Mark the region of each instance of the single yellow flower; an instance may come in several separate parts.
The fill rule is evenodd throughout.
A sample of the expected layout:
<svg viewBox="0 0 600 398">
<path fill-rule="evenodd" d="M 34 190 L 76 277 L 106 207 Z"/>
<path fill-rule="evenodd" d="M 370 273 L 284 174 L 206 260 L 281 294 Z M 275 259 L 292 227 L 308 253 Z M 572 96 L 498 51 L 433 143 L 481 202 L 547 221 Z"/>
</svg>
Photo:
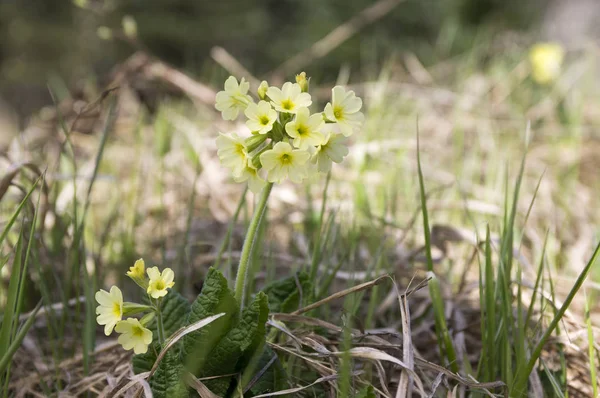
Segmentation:
<svg viewBox="0 0 600 398">
<path fill-rule="evenodd" d="M 246 122 L 247 127 L 253 132 L 257 132 L 260 134 L 266 134 L 271 131 L 273 125 L 277 120 L 277 113 L 267 101 L 261 101 L 257 104 L 253 103 L 249 104 L 245 111 L 245 115 L 249 118 Z"/>
<path fill-rule="evenodd" d="M 102 289 L 95 293 L 95 298 L 99 305 L 96 309 L 96 313 L 98 316 L 96 320 L 99 325 L 105 325 L 104 332 L 106 336 L 111 334 L 116 324 L 122 319 L 123 311 L 123 298 L 121 290 L 116 286 L 111 286 L 110 293 Z"/>
<path fill-rule="evenodd" d="M 227 135 L 220 133 L 220 134 L 216 141 L 218 150 L 217 153 L 222 164 L 232 170 L 233 176 L 239 176 L 243 171 L 246 166 L 248 154 L 247 153 L 243 138 L 235 134 Z"/>
<path fill-rule="evenodd" d="M 532 69 L 532 78 L 539 84 L 547 84 L 555 80 L 559 76 L 564 56 L 564 50 L 560 44 L 554 43 L 539 43 L 532 47 L 529 53 L 529 58 Z"/>
<path fill-rule="evenodd" d="M 360 112 L 359 112 L 362 106 L 362 100 L 355 95 L 354 91 L 351 90 L 347 91 L 341 86 L 335 86 L 332 90 L 332 103 L 327 103 L 324 112 L 327 119 L 338 124 L 341 131 L 346 137 L 352 135 L 354 131 L 360 128 L 364 120 L 364 115 Z"/>
<path fill-rule="evenodd" d="M 336 131 L 338 128 L 336 124 L 326 124 L 323 129 L 326 134 L 325 138 L 311 158 L 312 163 L 316 164 L 319 172 L 326 173 L 330 171 L 332 166 L 332 162 L 341 163 L 343 159 L 349 152 L 347 145 L 347 138 L 343 135 Z"/>
<path fill-rule="evenodd" d="M 294 182 L 299 183 L 306 175 L 306 164 L 310 157 L 310 153 L 305 150 L 293 149 L 289 143 L 285 142 L 278 142 L 272 150 L 266 151 L 259 156 L 263 167 L 268 173 L 267 178 L 269 182 L 280 182 L 287 177 Z"/>
<path fill-rule="evenodd" d="M 296 113 L 299 107 L 309 107 L 312 103 L 311 96 L 307 93 L 303 93 L 301 87 L 297 83 L 285 82 L 281 89 L 277 87 L 269 87 L 267 94 L 274 108 L 279 112 L 292 113 Z"/>
<path fill-rule="evenodd" d="M 322 115 L 319 113 L 311 116 L 308 108 L 304 107 L 299 108 L 293 121 L 287 123 L 285 129 L 288 135 L 293 138 L 293 144 L 296 148 L 305 149 L 309 146 L 315 146 L 321 144 L 323 136 L 318 130 L 322 127 L 324 123 Z"/>
<path fill-rule="evenodd" d="M 130 267 L 128 272 L 125 274 L 129 277 L 137 284 L 144 289 L 147 289 L 148 283 L 146 276 L 145 269 L 145 263 L 143 259 L 138 259 L 134 264 L 134 266 Z"/>
<path fill-rule="evenodd" d="M 167 289 L 172 287 L 174 284 L 174 272 L 169 268 L 165 268 L 161 273 L 157 267 L 152 267 L 147 270 L 147 273 L 150 279 L 148 287 L 147 292 L 152 298 L 157 299 L 164 296 L 168 293 Z"/>
<path fill-rule="evenodd" d="M 151 331 L 143 326 L 138 319 L 133 318 L 129 318 L 125 321 L 120 321 L 116 326 L 115 331 L 121 334 L 118 339 L 118 343 L 122 345 L 125 350 L 129 350 L 133 349 L 135 354 L 143 354 L 147 352 L 148 346 L 152 341 L 152 331 Z"/>
<path fill-rule="evenodd" d="M 249 82 L 247 82 L 242 78 L 239 83 L 235 77 L 231 76 L 225 81 L 224 87 L 225 91 L 221 91 L 216 94 L 216 101 L 215 108 L 221 112 L 224 120 L 235 120 L 237 117 L 240 111 L 244 111 L 248 105 L 252 102 L 252 98 L 247 93 L 249 89 Z"/>
<path fill-rule="evenodd" d="M 252 160 L 248 159 L 246 166 L 242 172 L 239 176 L 234 176 L 234 180 L 239 183 L 240 182 L 248 181 L 248 186 L 250 190 L 254 193 L 259 193 L 265 185 L 266 183 L 262 177 L 258 174 L 258 170 L 253 166 L 251 161 Z"/>
</svg>

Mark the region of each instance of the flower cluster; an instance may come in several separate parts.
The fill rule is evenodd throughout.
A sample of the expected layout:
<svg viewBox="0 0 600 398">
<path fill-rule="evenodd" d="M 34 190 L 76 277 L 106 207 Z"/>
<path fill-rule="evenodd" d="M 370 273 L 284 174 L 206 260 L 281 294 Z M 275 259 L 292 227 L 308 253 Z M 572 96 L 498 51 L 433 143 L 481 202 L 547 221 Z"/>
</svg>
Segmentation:
<svg viewBox="0 0 600 398">
<path fill-rule="evenodd" d="M 140 258 L 126 274 L 147 293 L 150 299 L 151 306 L 128 302 L 124 302 L 122 292 L 117 286 L 112 286 L 109 292 L 101 289 L 96 293 L 95 298 L 99 305 L 96 309 L 97 323 L 104 326 L 104 335 L 109 336 L 114 330 L 120 334 L 118 341 L 126 351 L 133 349 L 136 354 L 145 353 L 153 339 L 153 332 L 146 327 L 154 320 L 156 313 L 160 311 L 161 298 L 168 294 L 168 289 L 174 286 L 174 274 L 172 270 L 166 267 L 161 273 L 157 267 L 146 269 L 144 261 Z M 132 315 L 139 313 L 147 313 L 140 319 L 129 317 L 123 321 L 124 315 Z"/>
<path fill-rule="evenodd" d="M 332 168 L 332 162 L 340 163 L 348 153 L 347 138 L 361 128 L 364 118 L 361 112 L 362 100 L 352 91 L 336 85 L 332 90 L 332 101 L 326 104 L 323 113 L 311 113 L 312 98 L 308 92 L 308 80 L 304 72 L 296 76 L 296 83 L 286 82 L 281 88 L 268 85 L 266 81 L 262 82 L 257 91 L 257 103 L 248 93 L 250 84 L 242 78 L 239 82 L 232 76 L 226 80 L 223 90 L 216 95 L 216 109 L 220 111 L 224 120 L 235 120 L 242 112 L 247 119 L 245 123 L 251 133 L 250 137 L 244 138 L 236 134 L 220 134 L 217 140 L 218 155 L 222 164 L 231 170 L 235 181 L 240 182 L 247 181 L 250 189 L 254 192 L 259 192 L 267 182 L 279 183 L 286 179 L 297 183 L 316 173 L 326 173 Z"/>
</svg>

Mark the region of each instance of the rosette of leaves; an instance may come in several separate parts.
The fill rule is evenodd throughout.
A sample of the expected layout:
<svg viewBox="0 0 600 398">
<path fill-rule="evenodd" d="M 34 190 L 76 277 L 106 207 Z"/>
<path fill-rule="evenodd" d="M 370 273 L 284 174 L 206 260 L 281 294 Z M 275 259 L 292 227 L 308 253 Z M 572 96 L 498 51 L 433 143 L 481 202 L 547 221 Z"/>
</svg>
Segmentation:
<svg viewBox="0 0 600 398">
<path fill-rule="evenodd" d="M 165 297 L 162 307 L 165 335 L 169 336 L 181 327 L 187 326 L 212 315 L 223 313 L 226 314 L 203 328 L 186 335 L 169 350 L 149 380 L 154 396 L 159 398 L 188 397 L 189 391 L 182 379 L 188 372 L 196 378 L 204 378 L 203 383 L 215 394 L 222 397 L 231 396 L 235 390 L 242 373 L 253 373 L 253 369 L 247 369 L 248 364 L 252 363 L 260 365 L 262 361 L 253 359 L 261 359 L 265 350 L 265 326 L 269 312 L 269 308 L 267 295 L 261 292 L 257 294 L 247 307 L 240 311 L 232 290 L 228 288 L 227 280 L 218 270 L 211 268 L 208 272 L 201 292 L 191 305 L 183 297 L 173 290 Z M 275 370 L 280 370 L 280 364 L 275 364 L 272 370 L 267 369 L 259 380 L 254 380 L 254 387 L 243 396 L 250 396 L 277 389 L 281 386 L 270 384 L 269 380 L 280 383 L 282 376 L 274 377 Z M 134 373 L 141 373 L 151 369 L 161 348 L 156 342 L 146 354 L 133 356 Z M 155 322 L 151 328 L 156 328 Z"/>
<path fill-rule="evenodd" d="M 167 352 L 149 381 L 154 396 L 159 398 L 186 397 L 190 395 L 183 376 L 188 373 L 199 379 L 215 394 L 221 397 L 231 397 L 238 388 L 242 388 L 245 398 L 286 388 L 286 374 L 276 354 L 265 344 L 266 324 L 270 307 L 273 312 L 291 312 L 311 301 L 312 285 L 307 274 L 303 272 L 269 284 L 241 311 L 225 278 L 218 270 L 210 268 L 200 293 L 192 304 L 173 289 L 165 296 L 162 305 L 163 322 L 166 336 L 170 336 L 181 328 L 216 314 L 226 314 L 202 328 L 186 335 Z M 133 367 L 136 374 L 151 370 L 162 347 L 156 340 L 149 348 L 148 353 L 133 356 Z M 155 336 L 158 335 L 156 321 L 148 326 Z"/>
</svg>

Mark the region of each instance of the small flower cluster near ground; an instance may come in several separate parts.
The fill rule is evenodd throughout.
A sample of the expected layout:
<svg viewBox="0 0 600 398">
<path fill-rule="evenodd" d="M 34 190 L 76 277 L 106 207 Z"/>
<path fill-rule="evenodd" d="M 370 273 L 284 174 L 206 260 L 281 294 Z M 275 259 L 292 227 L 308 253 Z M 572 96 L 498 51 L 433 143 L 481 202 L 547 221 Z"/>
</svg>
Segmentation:
<svg viewBox="0 0 600 398">
<path fill-rule="evenodd" d="M 168 267 L 161 272 L 157 267 L 146 269 L 144 261 L 140 258 L 126 274 L 147 293 L 152 306 L 128 302 L 124 302 L 122 292 L 117 286 L 112 286 L 109 292 L 101 289 L 96 293 L 95 298 L 99 305 L 96 309 L 97 323 L 104 326 L 104 332 L 107 337 L 114 331 L 120 334 L 118 341 L 126 351 L 133 349 L 136 354 L 146 353 L 154 337 L 152 331 L 146 327 L 154 320 L 156 312 L 160 311 L 160 299 L 168 294 L 168 289 L 174 287 L 174 272 Z M 124 315 L 132 315 L 138 313 L 147 313 L 140 319 L 130 317 L 123 319 Z"/>
</svg>

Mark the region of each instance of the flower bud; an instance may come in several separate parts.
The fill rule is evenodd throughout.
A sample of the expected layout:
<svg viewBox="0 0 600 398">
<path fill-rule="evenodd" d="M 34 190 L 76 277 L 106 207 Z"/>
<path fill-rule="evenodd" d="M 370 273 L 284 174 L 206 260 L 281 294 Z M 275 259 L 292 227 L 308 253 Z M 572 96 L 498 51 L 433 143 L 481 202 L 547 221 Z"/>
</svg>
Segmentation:
<svg viewBox="0 0 600 398">
<path fill-rule="evenodd" d="M 267 138 L 267 134 L 256 134 L 244 140 L 244 144 L 248 153 L 252 152 L 256 149 L 263 143 L 264 143 Z"/>
<path fill-rule="evenodd" d="M 155 312 L 153 311 L 145 315 L 140 319 L 140 323 L 144 326 L 147 326 L 155 317 Z"/>
<path fill-rule="evenodd" d="M 252 165 L 255 169 L 259 170 L 262 166 L 260 159 L 260 155 L 268 150 L 272 149 L 273 147 L 272 143 L 271 143 L 260 150 L 259 152 L 252 156 L 251 161 Z"/>
<path fill-rule="evenodd" d="M 309 84 L 310 78 L 307 78 L 305 72 L 301 72 L 300 74 L 296 75 L 296 82 L 301 88 L 302 92 L 308 92 L 309 90 Z"/>
<path fill-rule="evenodd" d="M 123 305 L 123 315 L 132 315 L 148 311 L 153 310 L 153 307 L 146 305 L 130 302 L 124 302 Z"/>
<path fill-rule="evenodd" d="M 146 276 L 145 267 L 145 263 L 143 259 L 140 259 L 135 262 L 134 267 L 130 267 L 129 271 L 127 272 L 127 276 L 131 278 L 135 283 L 143 289 L 146 290 L 148 286 L 148 280 Z"/>
<path fill-rule="evenodd" d="M 268 85 L 267 81 L 262 81 L 259 86 L 257 91 L 258 95 L 261 100 L 265 100 L 267 91 L 269 86 Z"/>
</svg>

